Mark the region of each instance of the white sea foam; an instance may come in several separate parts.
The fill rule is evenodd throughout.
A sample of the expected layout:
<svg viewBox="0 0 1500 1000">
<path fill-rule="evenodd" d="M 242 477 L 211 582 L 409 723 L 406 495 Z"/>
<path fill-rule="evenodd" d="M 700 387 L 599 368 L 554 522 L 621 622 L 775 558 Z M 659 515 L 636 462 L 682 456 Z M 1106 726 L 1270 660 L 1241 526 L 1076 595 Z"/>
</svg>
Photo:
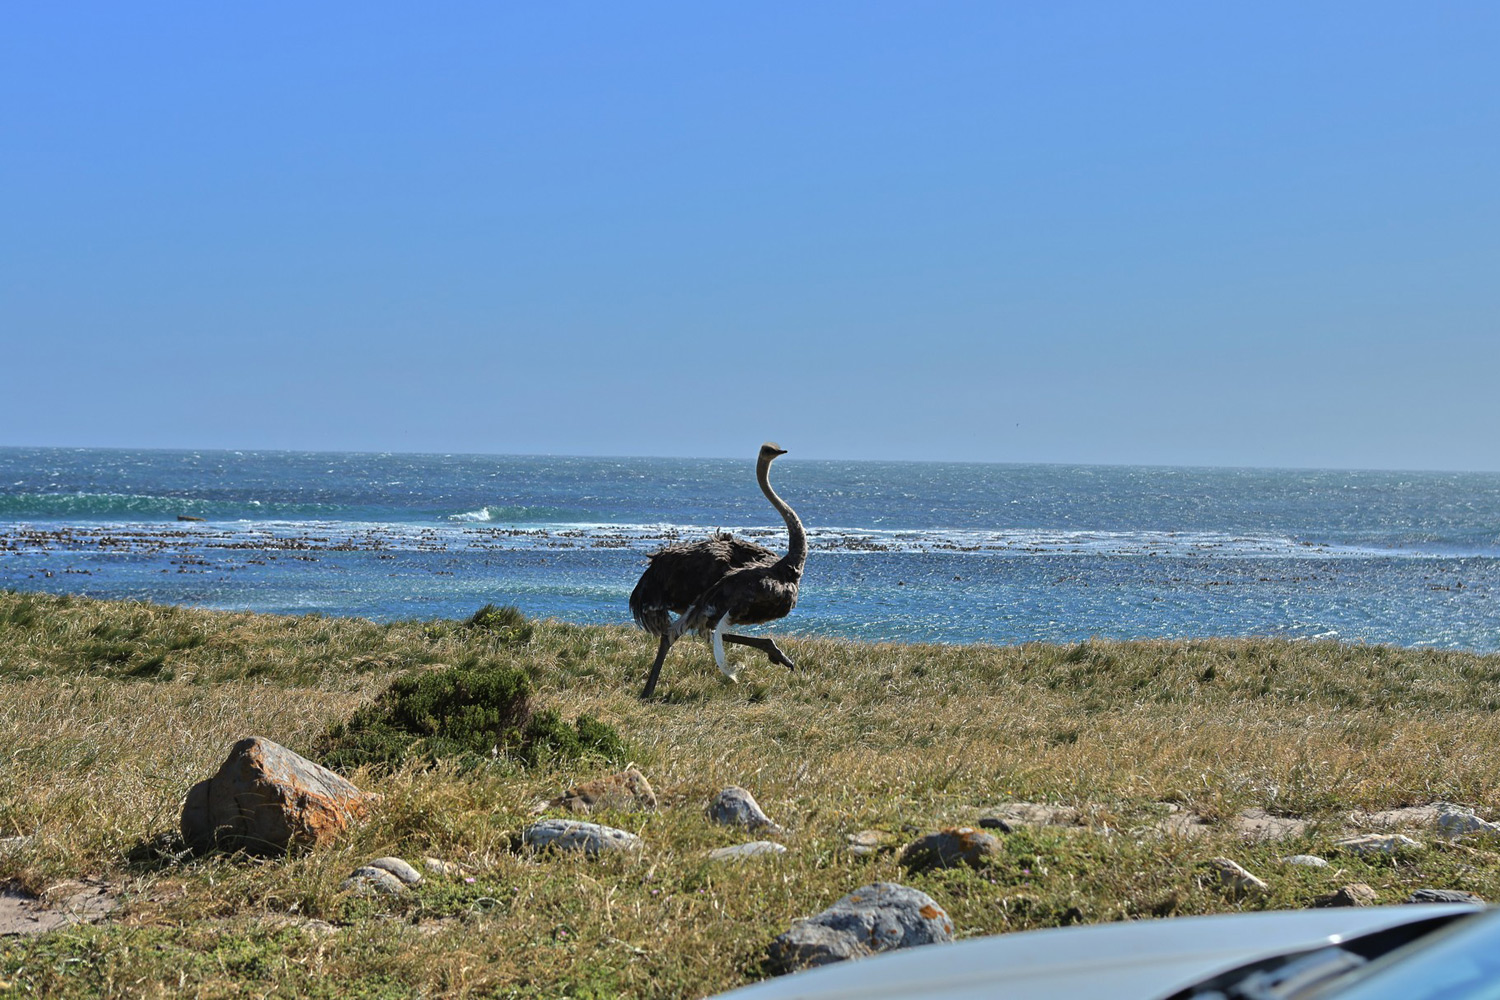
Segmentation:
<svg viewBox="0 0 1500 1000">
<path fill-rule="evenodd" d="M 153 522 L 58 526 L 0 522 L 0 534 L 12 551 L 109 546 L 106 551 L 212 548 L 425 551 L 624 549 L 646 553 L 668 543 L 697 540 L 723 529 L 777 551 L 786 545 L 785 527 L 764 525 L 711 527 L 705 525 L 570 523 L 502 525 L 492 523 L 490 508 L 450 517 L 447 524 L 294 520 L 172 524 Z M 1422 551 L 1313 543 L 1277 535 L 1162 531 L 1100 531 L 1049 529 L 889 529 L 822 527 L 808 530 L 809 549 L 815 552 L 850 554 L 913 553 L 966 554 L 1012 557 L 1071 555 L 1128 558 L 1295 558 L 1312 559 L 1429 556 Z"/>
</svg>

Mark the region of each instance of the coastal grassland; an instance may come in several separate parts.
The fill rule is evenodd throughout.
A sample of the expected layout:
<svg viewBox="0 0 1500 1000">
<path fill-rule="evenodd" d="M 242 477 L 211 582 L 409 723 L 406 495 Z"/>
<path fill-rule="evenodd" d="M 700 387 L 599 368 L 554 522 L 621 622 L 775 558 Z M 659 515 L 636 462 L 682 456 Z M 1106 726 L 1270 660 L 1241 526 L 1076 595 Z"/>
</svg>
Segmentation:
<svg viewBox="0 0 1500 1000">
<path fill-rule="evenodd" d="M 1298 906 L 1347 882 L 1366 881 L 1389 903 L 1422 886 L 1464 889 L 1500 900 L 1500 844 L 1423 837 L 1424 848 L 1368 861 L 1333 849 L 1351 811 L 1452 800 L 1489 815 L 1500 809 L 1500 656 L 1250 639 L 947 647 L 794 639 L 783 644 L 803 668 L 793 675 L 745 649 L 741 685 L 724 683 L 701 641 L 674 648 L 654 703 L 636 699 L 655 641 L 630 629 L 502 620 L 391 623 L 233 613 L 0 592 L 0 838 L 31 838 L 0 853 L 0 882 L 45 895 L 70 878 L 107 881 L 123 904 L 106 923 L 0 941 L 0 996 L 702 996 L 761 978 L 765 944 L 793 921 L 874 880 L 897 880 L 932 894 L 964 935 L 1133 918 Z M 481 659 L 527 671 L 539 706 L 612 724 L 663 800 L 660 812 L 596 817 L 641 835 L 648 846 L 636 856 L 593 859 L 518 854 L 512 846 L 537 801 L 610 769 L 598 761 L 523 768 L 505 758 L 482 768 L 422 760 L 354 771 L 354 782 L 385 797 L 371 818 L 330 848 L 273 860 L 177 854 L 172 839 L 185 789 L 215 770 L 235 739 L 260 734 L 314 757 L 321 738 L 402 676 Z M 1080 827 L 1023 829 L 1002 837 L 1003 853 L 984 869 L 906 873 L 893 852 L 862 858 L 847 851 L 846 834 L 876 827 L 900 843 L 944 825 L 975 824 L 986 808 L 1014 799 L 1079 806 Z M 744 784 L 788 831 L 784 858 L 726 865 L 705 860 L 707 850 L 748 839 L 704 820 L 706 801 L 726 784 Z M 469 879 L 431 879 L 400 900 L 351 897 L 337 887 L 354 866 L 380 855 L 437 856 L 463 865 Z M 1245 843 L 1230 820 L 1249 807 L 1312 821 L 1305 833 L 1278 843 Z M 1271 882 L 1266 899 L 1232 900 L 1203 863 L 1224 854 Z M 1156 827 L 1174 809 L 1210 821 L 1201 837 L 1163 836 Z M 1297 869 L 1278 860 L 1295 852 L 1328 855 L 1330 869 Z"/>
</svg>

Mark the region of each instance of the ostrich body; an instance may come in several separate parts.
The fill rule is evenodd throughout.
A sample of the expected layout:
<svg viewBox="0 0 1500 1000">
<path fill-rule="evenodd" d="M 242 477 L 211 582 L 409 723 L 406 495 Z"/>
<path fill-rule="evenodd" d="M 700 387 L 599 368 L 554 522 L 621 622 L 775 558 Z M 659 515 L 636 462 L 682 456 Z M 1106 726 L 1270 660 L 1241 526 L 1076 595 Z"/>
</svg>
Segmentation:
<svg viewBox="0 0 1500 1000">
<path fill-rule="evenodd" d="M 806 532 L 794 511 L 770 488 L 769 465 L 786 451 L 769 442 L 760 449 L 756 472 L 761 490 L 783 518 L 788 528 L 788 552 L 782 557 L 757 544 L 721 532 L 701 541 L 669 545 L 655 553 L 629 599 L 632 615 L 640 627 L 661 639 L 641 698 L 652 696 L 665 658 L 672 644 L 686 631 L 709 632 L 717 665 L 733 681 L 739 672 L 728 664 L 722 644 L 728 642 L 759 648 L 773 662 L 795 670 L 795 665 L 770 638 L 738 635 L 726 632 L 726 626 L 759 624 L 782 618 L 794 608 L 807 553 Z"/>
</svg>

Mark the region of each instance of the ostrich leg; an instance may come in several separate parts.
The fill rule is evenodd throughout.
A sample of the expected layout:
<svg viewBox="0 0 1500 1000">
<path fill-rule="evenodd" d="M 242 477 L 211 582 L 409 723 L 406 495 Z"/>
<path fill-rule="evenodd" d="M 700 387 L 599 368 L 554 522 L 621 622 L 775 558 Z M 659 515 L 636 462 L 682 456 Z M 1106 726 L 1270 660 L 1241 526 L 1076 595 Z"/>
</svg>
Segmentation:
<svg viewBox="0 0 1500 1000">
<path fill-rule="evenodd" d="M 656 657 L 651 667 L 644 689 L 640 695 L 641 699 L 651 698 L 655 688 L 663 662 L 674 640 L 670 631 L 662 636 Z"/>
<path fill-rule="evenodd" d="M 724 633 L 722 637 L 723 641 L 748 646 L 759 649 L 767 655 L 771 662 L 786 666 L 790 670 L 795 671 L 795 663 L 768 637 L 754 637 L 728 633 Z"/>
<path fill-rule="evenodd" d="M 733 682 L 737 682 L 738 668 L 730 665 L 727 660 L 723 646 L 724 630 L 728 622 L 728 615 L 726 612 L 713 626 L 711 632 L 711 640 L 714 657 L 719 669 Z"/>
</svg>

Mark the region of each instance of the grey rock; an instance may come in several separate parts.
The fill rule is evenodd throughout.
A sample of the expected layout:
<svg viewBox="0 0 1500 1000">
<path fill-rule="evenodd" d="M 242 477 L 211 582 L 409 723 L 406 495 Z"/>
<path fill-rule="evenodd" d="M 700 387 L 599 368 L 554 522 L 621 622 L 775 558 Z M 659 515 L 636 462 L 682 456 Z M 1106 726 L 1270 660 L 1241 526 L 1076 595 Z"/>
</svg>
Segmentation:
<svg viewBox="0 0 1500 1000">
<path fill-rule="evenodd" d="M 367 867 L 380 869 L 388 872 L 405 884 L 412 885 L 420 883 L 423 878 L 422 874 L 407 862 L 399 857 L 387 856 L 372 860 Z"/>
<path fill-rule="evenodd" d="M 1341 887 L 1334 892 L 1317 897 L 1313 900 L 1311 905 L 1316 908 L 1339 907 L 1358 907 L 1375 905 L 1378 897 L 1374 889 L 1365 883 L 1352 883 Z"/>
<path fill-rule="evenodd" d="M 590 854 L 612 851 L 638 849 L 644 844 L 639 837 L 628 832 L 599 824 L 556 818 L 537 821 L 523 830 L 522 843 L 539 850 L 550 847 L 562 850 L 578 850 Z"/>
<path fill-rule="evenodd" d="M 13 853 L 17 853 L 29 846 L 32 840 L 31 836 L 10 836 L 0 838 L 0 856 Z"/>
<path fill-rule="evenodd" d="M 357 869 L 339 885 L 342 891 L 350 891 L 363 895 L 379 894 L 397 896 L 404 892 L 402 881 L 388 870 L 367 865 Z"/>
<path fill-rule="evenodd" d="M 332 841 L 364 813 L 375 797 L 367 795 L 335 773 L 266 738 L 254 737 L 237 742 L 215 776 L 192 786 L 187 795 L 179 825 L 184 840 L 193 850 L 204 851 L 216 847 L 259 854 L 279 854 L 294 846 L 318 846 Z"/>
<path fill-rule="evenodd" d="M 1381 853 L 1393 853 L 1405 849 L 1420 849 L 1424 846 L 1419 842 L 1402 834 L 1367 834 L 1342 839 L 1335 842 L 1334 846 L 1362 856 Z"/>
<path fill-rule="evenodd" d="M 945 911 L 923 892 L 899 884 L 878 882 L 853 891 L 816 916 L 800 921 L 773 940 L 768 950 L 769 964 L 779 972 L 823 965 L 885 951 L 953 940 L 953 924 Z"/>
<path fill-rule="evenodd" d="M 726 825 L 742 826 L 752 830 L 765 830 L 772 833 L 783 833 L 783 829 L 766 815 L 749 791 L 739 786 L 729 786 L 721 791 L 710 804 L 709 815 L 714 822 Z"/>
<path fill-rule="evenodd" d="M 1467 903 L 1482 904 L 1486 901 L 1477 894 L 1460 890 L 1424 888 L 1413 892 L 1402 902 L 1410 904 L 1441 903 Z"/>
<path fill-rule="evenodd" d="M 1326 859 L 1315 855 L 1300 854 L 1286 857 L 1282 859 L 1283 863 L 1318 868 L 1328 867 L 1329 863 Z"/>
<path fill-rule="evenodd" d="M 1463 836 L 1475 834 L 1500 835 L 1500 824 L 1486 821 L 1480 818 L 1473 810 L 1450 803 L 1442 802 L 1436 804 L 1435 824 L 1440 832 L 1446 836 L 1455 839 Z"/>
<path fill-rule="evenodd" d="M 1001 851 L 1000 841 L 996 836 L 966 827 L 946 829 L 927 835 L 908 845 L 901 855 L 900 864 L 912 871 L 923 871 L 939 868 L 950 868 L 963 864 L 977 868 Z"/>
<path fill-rule="evenodd" d="M 722 861 L 771 856 L 777 856 L 787 853 L 787 848 L 783 845 L 769 841 L 756 841 L 747 843 L 719 848 L 709 852 L 707 857 L 711 860 Z"/>
</svg>

